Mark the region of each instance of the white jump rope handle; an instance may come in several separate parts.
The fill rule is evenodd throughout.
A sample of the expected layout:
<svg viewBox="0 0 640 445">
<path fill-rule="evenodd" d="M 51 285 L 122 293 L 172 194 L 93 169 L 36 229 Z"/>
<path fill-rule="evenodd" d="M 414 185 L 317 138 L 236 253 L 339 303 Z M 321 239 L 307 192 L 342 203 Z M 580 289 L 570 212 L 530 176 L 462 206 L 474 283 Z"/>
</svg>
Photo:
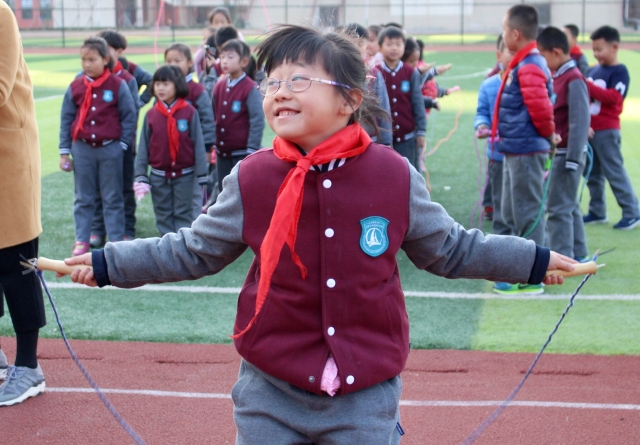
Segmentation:
<svg viewBox="0 0 640 445">
<path fill-rule="evenodd" d="M 79 269 L 92 269 L 92 267 L 87 265 L 67 265 L 64 261 L 58 260 L 53 260 L 43 257 L 39 257 L 37 263 L 37 267 L 39 270 L 43 270 L 56 272 L 67 275 L 71 274 L 74 270 Z"/>
<path fill-rule="evenodd" d="M 590 261 L 585 263 L 575 264 L 575 268 L 573 271 L 555 270 L 547 271 L 546 276 L 555 275 L 557 276 L 570 277 L 589 274 L 596 274 L 598 268 L 605 265 L 597 265 L 595 261 Z"/>
</svg>

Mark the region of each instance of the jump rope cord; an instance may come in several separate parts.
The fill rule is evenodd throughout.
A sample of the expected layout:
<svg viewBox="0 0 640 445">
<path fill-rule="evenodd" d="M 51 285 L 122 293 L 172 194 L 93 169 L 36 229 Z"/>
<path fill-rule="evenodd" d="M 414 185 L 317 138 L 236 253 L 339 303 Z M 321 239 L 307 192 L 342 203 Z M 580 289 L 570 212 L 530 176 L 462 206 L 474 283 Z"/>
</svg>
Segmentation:
<svg viewBox="0 0 640 445">
<path fill-rule="evenodd" d="M 123 418 L 100 389 L 89 373 L 80 361 L 71 346 L 66 336 L 55 304 L 51 294 L 47 286 L 41 271 L 35 270 L 37 275 L 47 295 L 52 308 L 63 339 L 68 350 L 74 361 L 84 376 L 96 393 L 106 407 L 121 426 L 129 435 L 137 445 L 147 445 L 144 441 L 135 431 Z"/>
<path fill-rule="evenodd" d="M 591 276 L 589 273 L 581 282 L 572 295 L 568 304 L 557 323 L 539 352 L 530 366 L 522 380 L 500 406 L 479 426 L 462 442 L 462 445 L 470 445 L 488 428 L 512 401 L 518 393 L 532 372 L 538 361 L 570 309 L 574 304 L 574 300 L 577 295 L 586 282 Z M 596 260 L 598 255 L 596 254 L 593 258 L 594 262 Z"/>
<path fill-rule="evenodd" d="M 581 188 L 579 198 L 579 202 L 582 202 L 583 193 L 589 179 L 593 166 L 594 154 L 592 146 L 589 144 L 587 144 L 587 152 L 586 150 L 588 164 L 587 165 L 587 169 L 584 175 L 584 179 Z"/>
<path fill-rule="evenodd" d="M 433 155 L 440 147 L 444 143 L 450 140 L 453 135 L 458 129 L 460 116 L 462 115 L 464 109 L 462 100 L 462 96 L 458 92 L 459 104 L 459 109 L 454 119 L 454 125 L 445 137 L 439 140 L 435 145 L 426 155 L 427 157 Z"/>
</svg>

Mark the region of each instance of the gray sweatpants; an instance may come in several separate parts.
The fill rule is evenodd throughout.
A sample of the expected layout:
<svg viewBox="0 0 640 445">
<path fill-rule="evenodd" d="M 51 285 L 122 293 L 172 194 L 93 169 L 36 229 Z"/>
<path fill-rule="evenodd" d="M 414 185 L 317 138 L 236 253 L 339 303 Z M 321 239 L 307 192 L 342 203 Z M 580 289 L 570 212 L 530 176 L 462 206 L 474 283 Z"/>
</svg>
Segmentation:
<svg viewBox="0 0 640 445">
<path fill-rule="evenodd" d="M 585 154 L 580 161 L 577 171 L 567 170 L 565 166 L 566 154 L 556 154 L 550 175 L 549 194 L 547 205 L 548 218 L 547 225 L 549 236 L 549 246 L 552 250 L 571 258 L 587 256 L 589 254 L 586 242 L 586 235 L 583 222 L 578 193 L 586 160 Z"/>
<path fill-rule="evenodd" d="M 640 211 L 637 196 L 634 191 L 629 177 L 623 163 L 623 159 L 621 151 L 621 139 L 620 130 L 613 129 L 596 131 L 593 138 L 589 141 L 594 151 L 593 166 L 587 183 L 590 193 L 589 213 L 601 218 L 606 217 L 605 178 L 609 183 L 618 204 L 621 208 L 623 218 L 631 218 L 640 217 Z"/>
<path fill-rule="evenodd" d="M 533 240 L 539 245 L 544 245 L 545 239 L 545 230 L 546 226 L 543 213 L 536 225 L 536 221 L 542 204 L 545 165 L 549 154 L 543 153 L 520 156 L 505 154 L 503 168 L 502 213 L 505 224 L 509 227 L 513 234 L 521 237 L 526 234 L 526 239 Z M 531 229 L 535 225 L 535 229 Z"/>
<path fill-rule="evenodd" d="M 397 426 L 399 422 L 399 402 L 402 386 L 400 375 L 374 386 L 343 396 L 317 395 L 301 389 L 266 374 L 242 359 L 238 380 L 231 391 L 234 407 L 234 417 L 237 429 L 236 445 L 296 445 L 301 444 L 329 445 L 356 444 L 379 445 L 398 445 L 401 437 Z"/>
<path fill-rule="evenodd" d="M 395 142 L 394 140 L 393 146 L 394 150 L 398 152 L 402 156 L 408 159 L 414 167 L 419 173 L 421 170 L 419 164 L 419 153 L 416 144 L 416 139 L 415 137 L 408 140 L 401 142 Z"/>
<path fill-rule="evenodd" d="M 125 222 L 124 215 L 123 186 L 123 178 L 122 167 L 124 151 L 118 140 L 103 147 L 93 147 L 81 141 L 77 141 L 72 144 L 71 150 L 74 166 L 75 199 L 74 204 L 74 215 L 76 234 L 76 241 L 89 242 L 92 222 L 94 217 L 98 195 L 102 198 L 104 218 L 107 234 L 110 241 L 114 242 L 123 240 Z"/>
<path fill-rule="evenodd" d="M 487 188 L 491 190 L 491 201 L 494 209 L 493 218 L 493 233 L 499 235 L 512 235 L 512 232 L 504 220 L 502 205 L 503 173 L 503 162 L 489 161 L 488 168 L 488 175 L 489 179 Z"/>
<path fill-rule="evenodd" d="M 195 174 L 190 174 L 173 179 L 169 179 L 152 174 L 149 177 L 151 188 L 152 201 L 156 218 L 156 225 L 161 235 L 177 232 L 181 228 L 190 227 L 194 219 L 194 190 Z"/>
</svg>

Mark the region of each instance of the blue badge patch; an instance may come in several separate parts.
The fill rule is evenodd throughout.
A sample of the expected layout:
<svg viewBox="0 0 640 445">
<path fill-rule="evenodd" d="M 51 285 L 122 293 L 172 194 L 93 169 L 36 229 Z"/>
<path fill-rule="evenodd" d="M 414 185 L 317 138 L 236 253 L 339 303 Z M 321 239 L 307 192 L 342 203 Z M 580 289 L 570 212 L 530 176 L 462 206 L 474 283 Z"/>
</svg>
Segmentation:
<svg viewBox="0 0 640 445">
<path fill-rule="evenodd" d="M 405 93 L 409 92 L 410 90 L 410 81 L 409 81 L 406 80 L 401 82 L 401 91 Z"/>
<path fill-rule="evenodd" d="M 185 119 L 181 119 L 177 120 L 177 127 L 180 132 L 184 132 L 188 130 L 188 121 Z"/>
<path fill-rule="evenodd" d="M 377 216 L 371 216 L 360 221 L 362 229 L 360 241 L 360 246 L 364 253 L 372 257 L 377 257 L 386 251 L 389 245 L 389 240 L 387 232 L 389 221 L 384 218 Z"/>
<path fill-rule="evenodd" d="M 231 110 L 236 113 L 240 112 L 242 107 L 242 102 L 240 101 L 233 101 L 232 104 Z"/>
<path fill-rule="evenodd" d="M 108 90 L 104 90 L 103 95 L 103 101 L 106 102 L 110 102 L 113 100 L 114 96 L 112 91 Z"/>
</svg>

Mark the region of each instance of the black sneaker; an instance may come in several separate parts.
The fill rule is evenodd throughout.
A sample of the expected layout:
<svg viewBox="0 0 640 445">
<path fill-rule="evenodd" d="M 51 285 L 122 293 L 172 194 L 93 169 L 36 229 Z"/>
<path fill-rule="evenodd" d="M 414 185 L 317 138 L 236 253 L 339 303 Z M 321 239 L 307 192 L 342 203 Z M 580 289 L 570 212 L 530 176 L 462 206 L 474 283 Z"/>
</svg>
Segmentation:
<svg viewBox="0 0 640 445">
<path fill-rule="evenodd" d="M 640 218 L 636 217 L 637 218 L 622 218 L 618 223 L 614 225 L 613 229 L 626 230 L 630 230 L 636 227 L 640 226 Z"/>
<path fill-rule="evenodd" d="M 587 213 L 589 214 L 583 216 L 583 223 L 586 224 L 604 224 L 608 223 L 608 220 L 606 216 L 604 217 L 599 217 L 591 213 Z"/>
</svg>

